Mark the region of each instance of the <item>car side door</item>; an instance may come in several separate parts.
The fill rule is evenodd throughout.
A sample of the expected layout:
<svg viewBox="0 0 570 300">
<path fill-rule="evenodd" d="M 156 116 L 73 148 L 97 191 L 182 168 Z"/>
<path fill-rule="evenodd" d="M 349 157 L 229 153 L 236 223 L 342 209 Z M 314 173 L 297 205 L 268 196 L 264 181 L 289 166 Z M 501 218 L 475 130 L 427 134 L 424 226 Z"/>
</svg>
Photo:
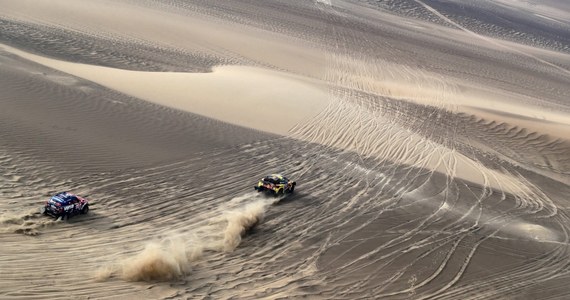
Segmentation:
<svg viewBox="0 0 570 300">
<path fill-rule="evenodd" d="M 76 214 L 80 211 L 80 203 L 79 199 L 75 198 L 77 199 L 72 200 L 72 209 L 71 213 L 75 215 Z"/>
</svg>

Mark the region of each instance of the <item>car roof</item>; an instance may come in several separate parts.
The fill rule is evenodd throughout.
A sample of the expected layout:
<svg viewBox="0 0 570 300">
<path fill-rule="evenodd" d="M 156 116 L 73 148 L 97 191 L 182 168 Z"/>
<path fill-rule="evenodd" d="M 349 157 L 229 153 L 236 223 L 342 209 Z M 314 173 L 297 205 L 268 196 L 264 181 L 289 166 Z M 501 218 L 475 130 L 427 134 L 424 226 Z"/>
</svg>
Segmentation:
<svg viewBox="0 0 570 300">
<path fill-rule="evenodd" d="M 283 180 L 289 180 L 286 177 L 280 174 L 271 174 L 264 177 L 264 179 Z"/>
<path fill-rule="evenodd" d="M 51 200 L 64 204 L 74 200 L 78 200 L 77 196 L 71 193 L 65 192 L 61 192 L 63 193 L 59 193 L 52 197 Z"/>
</svg>

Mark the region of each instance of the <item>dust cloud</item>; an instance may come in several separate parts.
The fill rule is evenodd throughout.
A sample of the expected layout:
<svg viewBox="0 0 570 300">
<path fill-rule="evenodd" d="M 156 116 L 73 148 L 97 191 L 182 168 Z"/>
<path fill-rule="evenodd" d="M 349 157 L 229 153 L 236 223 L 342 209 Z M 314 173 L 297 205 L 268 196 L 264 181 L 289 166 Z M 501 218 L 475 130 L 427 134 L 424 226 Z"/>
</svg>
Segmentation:
<svg viewBox="0 0 570 300">
<path fill-rule="evenodd" d="M 146 245 L 145 249 L 134 257 L 125 259 L 121 265 L 121 272 L 120 277 L 126 280 L 134 281 L 172 280 L 186 274 L 190 271 L 191 263 L 202 256 L 202 248 L 199 246 L 188 246 L 185 241 L 180 238 L 169 238 L 159 243 L 154 242 Z"/>
<path fill-rule="evenodd" d="M 6 212 L 0 215 L 0 233 L 15 233 L 33 236 L 39 234 L 38 230 L 45 227 L 50 226 L 55 223 L 55 220 L 47 218 L 43 218 L 38 209 L 30 209 L 28 210 L 20 211 Z"/>
<path fill-rule="evenodd" d="M 227 215 L 227 225 L 224 234 L 224 251 L 229 252 L 233 251 L 240 243 L 243 235 L 262 221 L 267 207 L 267 203 L 263 201 L 259 201 L 249 204 L 248 204 L 241 209 L 236 211 L 230 211 Z"/>
<path fill-rule="evenodd" d="M 212 219 L 207 225 L 199 226 L 184 234 L 173 234 L 161 240 L 148 243 L 140 253 L 130 257 L 119 258 L 115 264 L 103 266 L 96 271 L 95 277 L 96 281 L 103 281 L 115 276 L 127 281 L 167 281 L 182 277 L 190 273 L 193 263 L 201 259 L 208 251 L 217 252 L 232 252 L 240 245 L 243 236 L 262 221 L 270 202 L 261 200 L 244 204 L 238 207 L 221 212 L 223 216 Z"/>
</svg>

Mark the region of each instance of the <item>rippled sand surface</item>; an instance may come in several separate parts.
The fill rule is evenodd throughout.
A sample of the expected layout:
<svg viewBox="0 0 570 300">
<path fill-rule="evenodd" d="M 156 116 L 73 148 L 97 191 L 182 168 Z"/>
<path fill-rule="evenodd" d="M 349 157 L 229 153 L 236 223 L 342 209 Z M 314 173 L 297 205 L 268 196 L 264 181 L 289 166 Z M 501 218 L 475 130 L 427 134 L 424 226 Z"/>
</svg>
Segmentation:
<svg viewBox="0 0 570 300">
<path fill-rule="evenodd" d="M 175 1 L 0 0 L 0 285 L 1 299 L 422 299 L 563 299 L 569 297 L 570 94 L 570 6 L 565 1 L 407 0 L 363 1 Z M 64 189 L 87 197 L 92 205 L 89 213 L 64 222 L 41 216 L 38 210 L 49 196 Z M 276 198 L 256 193 L 252 186 L 267 173 L 283 173 L 298 182 L 294 194 Z"/>
</svg>

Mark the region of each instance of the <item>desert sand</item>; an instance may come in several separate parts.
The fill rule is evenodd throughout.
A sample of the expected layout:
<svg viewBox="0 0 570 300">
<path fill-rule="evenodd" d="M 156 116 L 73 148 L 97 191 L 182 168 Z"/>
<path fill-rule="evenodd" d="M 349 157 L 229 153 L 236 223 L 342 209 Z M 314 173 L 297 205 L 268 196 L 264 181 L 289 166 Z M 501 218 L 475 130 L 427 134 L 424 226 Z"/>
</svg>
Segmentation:
<svg viewBox="0 0 570 300">
<path fill-rule="evenodd" d="M 409 0 L 361 1 L 174 1 L 0 0 L 0 299 L 564 299 L 570 296 L 570 217 L 570 6 L 565 1 Z M 62 221 L 40 215 L 39 209 L 50 196 L 65 189 L 87 197 L 92 205 L 89 214 Z M 255 192 L 252 186 L 267 173 L 282 173 L 297 181 L 296 193 L 276 198 Z"/>
</svg>

